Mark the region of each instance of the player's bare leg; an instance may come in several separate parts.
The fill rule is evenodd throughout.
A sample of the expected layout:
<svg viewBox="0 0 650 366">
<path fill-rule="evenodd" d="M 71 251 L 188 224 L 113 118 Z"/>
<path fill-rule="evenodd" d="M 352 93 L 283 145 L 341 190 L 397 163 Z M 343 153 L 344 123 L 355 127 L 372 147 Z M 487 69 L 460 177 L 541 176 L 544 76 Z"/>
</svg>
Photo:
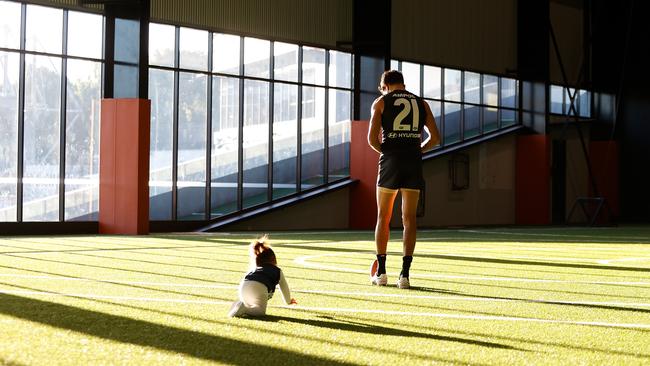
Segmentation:
<svg viewBox="0 0 650 366">
<path fill-rule="evenodd" d="M 403 262 L 401 274 L 396 285 L 400 288 L 410 288 L 409 277 L 409 273 L 415 247 L 416 243 L 416 236 L 417 228 L 416 215 L 419 196 L 419 190 L 411 189 L 401 189 L 402 199 L 402 211 L 403 233 Z"/>
<path fill-rule="evenodd" d="M 376 195 L 378 212 L 377 213 L 377 221 L 375 231 L 375 241 L 377 254 L 386 254 L 387 248 L 387 244 L 390 234 L 390 222 L 392 215 L 394 202 L 398 192 L 398 190 L 393 190 L 377 187 Z"/>
<path fill-rule="evenodd" d="M 387 283 L 387 279 L 385 267 L 387 244 L 390 234 L 390 222 L 392 214 L 394 202 L 398 191 L 377 187 L 377 191 L 376 195 L 377 199 L 377 219 L 375 231 L 375 239 L 378 267 L 377 272 L 371 280 L 373 284 L 380 285 L 384 285 Z"/>
</svg>

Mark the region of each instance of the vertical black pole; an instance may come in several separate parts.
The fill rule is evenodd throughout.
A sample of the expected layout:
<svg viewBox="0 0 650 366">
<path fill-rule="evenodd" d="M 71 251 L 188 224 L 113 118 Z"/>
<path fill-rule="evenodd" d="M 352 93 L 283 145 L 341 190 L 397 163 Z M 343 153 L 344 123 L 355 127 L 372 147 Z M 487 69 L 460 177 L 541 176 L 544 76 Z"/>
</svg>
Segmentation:
<svg viewBox="0 0 650 366">
<path fill-rule="evenodd" d="M 68 10 L 63 10 L 62 53 L 64 56 L 61 61 L 61 81 L 60 120 L 60 130 L 59 153 L 60 157 L 59 166 L 59 182 L 58 186 L 59 204 L 59 221 L 61 222 L 65 221 L 65 194 L 66 154 L 66 124 L 67 84 L 67 54 Z"/>
<path fill-rule="evenodd" d="M 17 171 L 17 222 L 23 222 L 23 215 L 24 187 L 23 183 L 24 167 L 24 119 L 25 97 L 25 73 L 26 71 L 25 58 L 26 22 L 26 5 L 22 3 L 21 10 L 20 46 L 19 83 L 18 122 Z"/>
</svg>

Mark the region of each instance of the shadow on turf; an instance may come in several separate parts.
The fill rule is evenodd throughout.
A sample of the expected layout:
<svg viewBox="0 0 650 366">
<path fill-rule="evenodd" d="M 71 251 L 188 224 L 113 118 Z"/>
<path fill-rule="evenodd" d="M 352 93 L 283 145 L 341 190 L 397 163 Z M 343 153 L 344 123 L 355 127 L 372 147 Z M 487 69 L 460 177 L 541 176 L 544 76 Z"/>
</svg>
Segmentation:
<svg viewBox="0 0 650 366">
<path fill-rule="evenodd" d="M 471 339 L 438 335 L 427 333 L 416 332 L 387 327 L 348 320 L 340 320 L 330 316 L 319 315 L 316 319 L 305 319 L 273 315 L 266 315 L 266 316 L 253 319 L 261 321 L 276 322 L 283 321 L 324 328 L 362 333 L 366 333 L 375 335 L 422 338 L 443 341 L 458 342 L 466 344 L 495 348 L 526 351 L 508 345 Z"/>
<path fill-rule="evenodd" d="M 0 313 L 10 316 L 63 329 L 70 330 L 105 339 L 178 353 L 201 359 L 237 365 L 282 364 L 293 365 L 297 364 L 324 365 L 338 364 L 343 365 L 353 365 L 345 362 L 338 362 L 283 349 L 236 340 L 212 334 L 207 334 L 190 330 L 153 323 L 117 315 L 108 314 L 30 298 L 0 293 Z"/>
</svg>

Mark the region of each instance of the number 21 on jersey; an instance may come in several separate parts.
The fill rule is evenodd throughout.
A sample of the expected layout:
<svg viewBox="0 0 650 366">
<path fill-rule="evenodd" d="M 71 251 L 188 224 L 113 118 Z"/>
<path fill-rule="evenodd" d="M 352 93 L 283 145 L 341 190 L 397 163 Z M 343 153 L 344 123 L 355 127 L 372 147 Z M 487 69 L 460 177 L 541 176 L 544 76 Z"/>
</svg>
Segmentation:
<svg viewBox="0 0 650 366">
<path fill-rule="evenodd" d="M 394 106 L 403 105 L 403 108 L 399 114 L 395 118 L 393 122 L 393 131 L 417 131 L 419 126 L 419 110 L 417 100 L 413 98 L 411 99 L 399 98 L 394 101 Z M 412 120 L 412 124 L 404 123 L 404 119 L 413 111 Z"/>
</svg>

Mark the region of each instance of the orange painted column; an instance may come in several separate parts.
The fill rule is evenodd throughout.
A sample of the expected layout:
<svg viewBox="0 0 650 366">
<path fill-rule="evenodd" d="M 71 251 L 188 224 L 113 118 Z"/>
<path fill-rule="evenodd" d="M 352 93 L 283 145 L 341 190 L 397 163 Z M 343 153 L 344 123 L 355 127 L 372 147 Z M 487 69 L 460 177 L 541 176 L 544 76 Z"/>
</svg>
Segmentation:
<svg viewBox="0 0 650 366">
<path fill-rule="evenodd" d="M 103 234 L 121 234 L 140 235 L 149 233 L 149 192 L 148 183 L 149 179 L 150 101 L 146 99 L 137 99 L 103 99 L 101 106 L 100 174 L 99 211 L 99 232 Z"/>
<path fill-rule="evenodd" d="M 550 172 L 550 139 L 545 135 L 521 135 L 517 137 L 516 152 L 515 205 L 515 224 L 520 225 L 547 225 L 551 223 L 550 202 L 551 197 Z"/>
<path fill-rule="evenodd" d="M 350 196 L 350 207 L 349 224 L 351 229 L 374 229 L 376 222 L 377 211 L 376 204 L 376 185 L 378 170 L 379 155 L 367 144 L 367 137 L 369 121 L 352 121 L 351 126 L 350 169 L 351 178 L 358 180 L 358 183 L 352 188 Z"/>
</svg>

